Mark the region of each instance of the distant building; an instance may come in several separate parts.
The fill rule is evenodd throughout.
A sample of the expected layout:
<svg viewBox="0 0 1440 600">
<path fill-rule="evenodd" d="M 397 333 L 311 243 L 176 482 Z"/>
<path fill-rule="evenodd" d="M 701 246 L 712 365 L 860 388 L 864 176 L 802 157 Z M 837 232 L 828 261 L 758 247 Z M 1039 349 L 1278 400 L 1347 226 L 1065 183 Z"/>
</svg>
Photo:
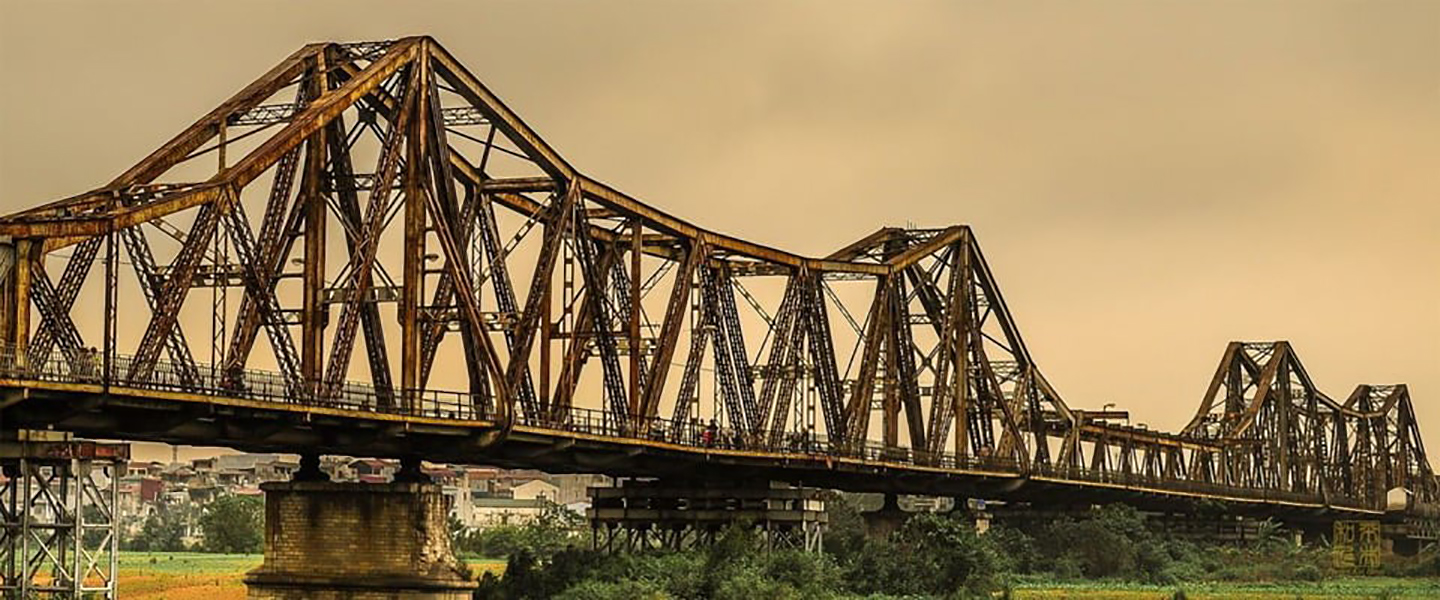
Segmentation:
<svg viewBox="0 0 1440 600">
<path fill-rule="evenodd" d="M 257 463 L 252 470 L 256 483 L 270 481 L 285 481 L 291 479 L 295 472 L 299 470 L 299 464 L 298 460 L 283 457 L 275 460 Z"/>
<path fill-rule="evenodd" d="M 157 462 L 130 461 L 126 468 L 126 473 L 130 475 L 143 476 L 159 475 L 163 470 L 165 466 L 161 463 Z"/>
<path fill-rule="evenodd" d="M 443 486 L 468 487 L 468 482 L 464 468 L 442 465 L 431 465 L 422 468 L 422 472 L 427 476 L 435 483 Z"/>
<path fill-rule="evenodd" d="M 550 480 L 558 489 L 555 501 L 566 506 L 584 504 L 588 506 L 589 500 L 588 488 L 599 486 L 609 486 L 612 482 L 610 478 L 602 475 L 584 474 L 564 474 L 552 476 Z"/>
<path fill-rule="evenodd" d="M 471 527 L 481 528 L 499 525 L 516 525 L 536 521 L 545 511 L 554 504 L 550 501 L 542 498 L 531 498 L 525 499 L 486 497 L 482 496 L 472 498 Z"/>
<path fill-rule="evenodd" d="M 327 456 L 321 457 L 321 469 L 331 477 L 335 481 L 352 481 L 357 477 L 351 465 L 352 461 L 349 457 L 333 456 Z"/>
<path fill-rule="evenodd" d="M 190 503 L 202 506 L 206 505 L 213 501 L 225 492 L 227 488 L 217 485 L 204 485 L 200 486 L 191 486 L 187 489 Z"/>
<path fill-rule="evenodd" d="M 380 482 L 389 481 L 399 466 L 397 462 L 382 459 L 363 458 L 350 461 L 350 469 L 354 474 L 355 478 L 361 481 L 369 481 Z"/>
<path fill-rule="evenodd" d="M 559 488 L 551 483 L 537 479 L 514 486 L 511 490 L 511 498 L 518 500 L 543 500 L 552 504 L 558 504 Z"/>
<path fill-rule="evenodd" d="M 227 454 L 214 457 L 214 468 L 218 470 L 245 470 L 254 471 L 257 465 L 264 463 L 271 463 L 281 460 L 283 456 L 276 454 Z"/>
<path fill-rule="evenodd" d="M 268 481 L 291 480 L 299 469 L 298 457 L 279 454 L 227 454 L 168 464 L 136 461 L 127 465 L 128 473 L 120 482 L 119 502 L 128 536 L 136 533 L 146 517 L 157 510 L 183 510 L 190 516 L 223 495 L 262 495 L 258 485 Z M 610 484 L 609 477 L 577 474 L 552 475 L 536 470 L 423 463 L 422 471 L 444 491 L 452 515 L 468 528 L 480 528 L 502 524 L 523 524 L 539 518 L 546 510 L 559 506 L 582 512 L 588 501 L 588 487 Z M 391 459 L 322 456 L 319 466 L 335 481 L 389 483 L 400 468 L 399 461 Z"/>
</svg>

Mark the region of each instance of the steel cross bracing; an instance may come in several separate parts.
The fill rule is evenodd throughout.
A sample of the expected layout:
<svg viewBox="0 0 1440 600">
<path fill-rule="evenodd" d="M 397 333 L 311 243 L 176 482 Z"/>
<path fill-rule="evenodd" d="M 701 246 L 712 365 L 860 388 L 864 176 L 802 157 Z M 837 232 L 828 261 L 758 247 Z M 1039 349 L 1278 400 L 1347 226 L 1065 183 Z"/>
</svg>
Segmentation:
<svg viewBox="0 0 1440 600">
<path fill-rule="evenodd" d="M 825 257 L 806 257 L 703 229 L 582 175 L 433 39 L 414 37 L 385 42 L 311 44 L 296 52 L 105 186 L 2 218 L 0 325 L 7 385 L 28 391 L 65 384 L 104 392 L 63 412 L 17 403 L 5 415 L 58 426 L 114 409 L 114 395 L 193 402 L 131 435 L 179 440 L 201 429 L 248 446 L 345 448 L 344 432 L 303 436 L 284 425 L 226 427 L 215 406 L 344 411 L 379 423 L 372 439 L 423 436 L 405 418 L 447 419 L 489 428 L 453 451 L 485 462 L 514 430 L 597 436 L 621 446 L 659 443 L 680 452 L 749 456 L 782 472 L 797 460 L 860 461 L 913 470 L 917 489 L 933 474 L 974 473 L 1110 489 L 1381 510 L 1397 488 L 1415 505 L 1436 502 L 1437 490 L 1405 386 L 1362 386 L 1342 402 L 1320 393 L 1287 343 L 1231 344 L 1194 420 L 1177 434 L 1128 426 L 1125 413 L 1068 407 L 1032 359 L 971 229 L 964 226 L 930 229 L 883 228 Z M 239 301 L 209 305 L 193 298 L 196 286 L 225 290 Z M 206 345 L 223 339 L 217 366 L 196 364 Z M 598 461 L 568 469 L 619 470 L 622 463 Z"/>
</svg>

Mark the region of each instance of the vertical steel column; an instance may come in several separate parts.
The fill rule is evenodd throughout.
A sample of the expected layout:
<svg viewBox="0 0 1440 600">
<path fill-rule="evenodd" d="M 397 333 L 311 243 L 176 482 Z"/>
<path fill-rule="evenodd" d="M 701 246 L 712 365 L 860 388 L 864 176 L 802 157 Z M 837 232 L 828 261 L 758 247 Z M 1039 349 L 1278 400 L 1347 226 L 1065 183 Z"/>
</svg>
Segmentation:
<svg viewBox="0 0 1440 600">
<path fill-rule="evenodd" d="M 628 338 L 629 350 L 629 383 L 628 387 L 630 418 L 637 427 L 643 412 L 640 381 L 641 377 L 641 366 L 643 353 L 640 333 L 642 312 L 640 304 L 642 273 L 642 226 L 640 220 L 636 219 L 631 222 L 630 254 L 631 258 L 629 299 L 631 304 L 629 308 Z"/>
<path fill-rule="evenodd" d="M 72 494 L 70 515 L 73 525 L 73 534 L 67 547 L 72 553 L 70 560 L 70 585 L 77 594 L 84 589 L 85 573 L 82 569 L 83 546 L 87 529 L 84 506 L 85 494 L 83 478 L 90 477 L 90 465 L 87 461 L 82 467 L 81 460 L 72 459 L 67 466 L 68 471 L 60 486 Z"/>
<path fill-rule="evenodd" d="M 553 274 L 545 279 L 539 291 L 532 290 L 528 293 L 542 293 L 541 309 L 539 329 L 540 342 L 539 395 L 538 400 L 542 407 L 541 418 L 548 418 L 551 399 L 550 375 L 551 367 L 551 344 L 554 333 L 553 310 Z M 543 224 L 541 232 L 543 240 L 549 236 L 549 224 Z M 560 244 L 567 249 L 565 253 L 568 261 L 568 245 L 563 237 L 563 232 Z"/>
<path fill-rule="evenodd" d="M 215 250 L 214 272 L 212 274 L 211 302 L 212 306 L 210 376 L 211 382 L 220 380 L 220 375 L 217 371 L 220 367 L 225 351 L 225 291 L 219 279 L 227 266 L 223 264 L 221 259 L 226 237 L 217 233 L 214 240 Z M 217 126 L 217 174 L 223 174 L 227 168 L 227 132 L 228 118 L 221 118 Z M 228 285 L 228 274 L 224 276 Z"/>
<path fill-rule="evenodd" d="M 307 142 L 304 175 L 299 202 L 304 202 L 304 224 L 302 313 L 301 374 L 311 394 L 319 391 L 313 387 L 323 378 L 323 333 L 326 317 L 326 309 L 323 298 L 325 282 L 325 255 L 328 209 L 323 195 L 322 184 L 326 171 L 328 136 L 333 135 L 332 129 L 327 127 L 315 132 Z M 311 83 L 313 89 L 308 97 L 314 98 L 328 91 L 327 61 L 322 53 L 316 57 L 317 65 Z M 343 185 L 353 184 L 347 181 Z"/>
<path fill-rule="evenodd" d="M 418 325 L 418 316 L 425 278 L 424 269 L 426 233 L 425 172 L 425 141 L 426 137 L 429 79 L 427 70 L 429 62 L 427 57 L 417 62 L 413 85 L 419 89 L 412 96 L 411 117 L 406 124 L 407 131 L 397 132 L 407 137 L 407 154 L 404 169 L 404 239 L 403 288 L 399 314 L 401 325 L 401 376 L 402 404 L 407 412 L 414 410 L 420 370 L 420 329 Z"/>
<path fill-rule="evenodd" d="M 109 543 L 109 583 L 108 587 L 110 596 L 115 597 L 118 586 L 118 560 L 120 527 L 119 482 L 122 475 L 122 471 L 117 463 L 109 469 L 109 490 L 110 508 L 108 515 L 110 520 Z"/>
<path fill-rule="evenodd" d="M 968 417 L 971 403 L 972 379 L 969 345 L 975 325 L 972 315 L 974 309 L 972 300 L 973 284 L 971 277 L 971 241 L 968 229 L 956 247 L 957 256 L 955 268 L 959 270 L 958 279 L 959 288 L 950 291 L 951 295 L 950 302 L 956 304 L 952 309 L 958 312 L 958 331 L 954 340 L 946 340 L 953 345 L 955 378 L 954 403 L 954 451 L 957 458 L 965 456 L 970 448 Z M 943 441 L 937 441 L 937 448 L 943 448 Z"/>
<path fill-rule="evenodd" d="M 28 461 L 22 458 L 18 463 L 21 482 L 20 504 L 14 507 L 21 524 L 20 531 L 20 549 L 19 560 L 20 564 L 19 581 L 20 598 L 28 598 L 31 594 L 31 580 L 32 576 L 29 546 L 31 535 L 31 519 L 29 513 L 31 494 L 31 480 Z"/>
<path fill-rule="evenodd" d="M 212 310 L 211 321 L 211 334 L 210 375 L 212 380 L 219 381 L 220 377 L 218 370 L 224 360 L 227 343 L 228 288 L 230 284 L 230 268 L 227 236 L 217 234 L 214 238 L 214 253 L 211 257 L 213 269 L 210 277 Z"/>
<path fill-rule="evenodd" d="M 14 508 L 18 506 L 17 498 L 18 472 L 13 471 L 13 466 L 6 464 L 3 468 L 4 483 L 0 487 L 0 591 L 9 590 L 8 586 L 18 580 L 18 571 L 15 533 L 19 530 L 18 513 Z"/>
<path fill-rule="evenodd" d="M 104 287 L 103 341 L 103 366 L 102 383 L 103 389 L 107 395 L 113 378 L 116 353 L 116 335 L 117 319 L 116 306 L 118 257 L 115 246 L 116 233 L 112 225 L 106 235 L 105 246 Z"/>
<path fill-rule="evenodd" d="M 8 332 L 11 336 L 10 343 L 14 351 L 17 365 L 22 368 L 28 365 L 28 345 L 30 325 L 30 291 L 32 271 L 33 241 L 26 239 L 16 240 L 15 248 L 13 277 L 13 317 L 10 325 L 12 329 Z"/>
</svg>

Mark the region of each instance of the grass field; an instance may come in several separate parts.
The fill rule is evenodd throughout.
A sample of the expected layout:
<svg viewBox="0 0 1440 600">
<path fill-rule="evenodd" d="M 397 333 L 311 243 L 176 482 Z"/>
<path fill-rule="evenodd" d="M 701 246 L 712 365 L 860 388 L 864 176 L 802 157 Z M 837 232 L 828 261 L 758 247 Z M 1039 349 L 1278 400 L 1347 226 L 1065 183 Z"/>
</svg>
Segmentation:
<svg viewBox="0 0 1440 600">
<path fill-rule="evenodd" d="M 120 597 L 129 600 L 241 600 L 246 596 L 242 579 L 245 572 L 258 566 L 261 561 L 260 555 L 226 555 L 191 553 L 121 553 Z M 1182 586 L 1189 600 L 1334 600 L 1440 598 L 1440 580 L 1368 577 L 1336 579 L 1317 583 L 1251 584 L 1187 584 Z M 1020 600 L 1170 600 L 1177 587 L 1097 583 L 1073 584 L 1027 583 L 1016 588 L 1013 597 Z M 477 575 L 486 571 L 503 572 L 503 561 L 472 560 L 468 563 Z"/>
<path fill-rule="evenodd" d="M 1012 597 L 1021 600 L 1170 600 L 1178 589 L 1183 589 L 1188 600 L 1354 600 L 1440 598 L 1440 581 L 1420 579 L 1400 579 L 1380 577 L 1358 577 L 1328 580 L 1324 582 L 1260 584 L 1254 583 L 1226 583 L 1188 584 L 1180 586 L 1151 586 L 1128 584 L 1087 583 L 1079 584 L 1029 584 L 1018 587 Z"/>
<path fill-rule="evenodd" d="M 119 594 L 121 598 L 152 600 L 240 600 L 246 596 L 242 578 L 244 573 L 260 564 L 260 555 L 229 555 L 194 553 L 147 553 L 125 552 L 120 554 Z"/>
<path fill-rule="evenodd" d="M 235 555 L 192 553 L 153 553 L 125 552 L 120 555 L 119 597 L 129 600 L 242 600 L 246 593 L 242 579 L 246 572 L 260 565 L 262 559 L 261 555 Z M 477 576 L 486 571 L 503 571 L 504 561 L 472 560 L 468 564 Z"/>
</svg>

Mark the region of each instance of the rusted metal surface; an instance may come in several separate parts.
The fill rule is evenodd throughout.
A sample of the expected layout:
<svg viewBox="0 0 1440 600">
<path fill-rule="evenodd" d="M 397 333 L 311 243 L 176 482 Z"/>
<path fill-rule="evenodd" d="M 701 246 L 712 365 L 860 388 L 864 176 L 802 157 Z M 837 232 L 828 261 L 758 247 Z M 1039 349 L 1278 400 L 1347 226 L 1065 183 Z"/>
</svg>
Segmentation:
<svg viewBox="0 0 1440 600">
<path fill-rule="evenodd" d="M 203 429 L 194 410 L 177 411 L 163 434 L 135 425 L 136 436 L 176 440 L 202 430 L 249 447 L 408 448 L 395 440 L 431 426 L 467 431 L 459 446 L 429 449 L 441 455 L 505 456 L 507 435 L 539 435 L 561 446 L 581 434 L 639 453 L 658 444 L 684 456 L 730 453 L 767 472 L 812 477 L 827 462 L 885 463 L 912 476 L 906 487 L 992 476 L 1044 483 L 1045 489 L 1129 490 L 1166 496 L 1383 511 L 1387 493 L 1402 487 L 1417 506 L 1440 500 L 1405 386 L 1361 386 L 1343 402 L 1318 391 L 1288 343 L 1230 344 L 1190 426 L 1174 434 L 1130 426 L 1126 411 L 1073 409 L 1033 360 L 971 228 L 880 229 L 823 257 L 807 257 L 701 228 L 592 179 L 572 166 L 433 39 L 414 37 L 389 42 L 307 45 L 116 179 L 92 191 L 0 218 L 0 235 L 8 235 L 0 297 L 1 375 L 17 390 L 124 390 L 132 404 L 246 402 L 269 414 L 338 410 L 357 423 L 384 423 L 363 440 L 333 430 L 319 437 L 278 425 L 262 437 Z M 198 287 L 238 292 L 239 305 L 214 304 L 211 339 L 227 342 L 215 366 L 196 362 L 197 325 L 182 318 Z M 566 461 L 564 451 L 529 448 L 510 463 L 636 473 L 635 460 Z M 102 278 L 107 300 L 104 322 L 76 318 L 82 286 Z M 219 159 L 213 176 L 173 181 L 179 167 Z M 52 417 L 56 426 L 114 409 L 102 405 Z M 834 479 L 857 490 L 899 485 L 857 476 Z M 115 271 L 129 269 L 141 284 L 121 291 Z M 142 329 L 134 340 L 116 333 L 120 318 Z M 363 343 L 367 361 L 351 360 Z"/>
</svg>

